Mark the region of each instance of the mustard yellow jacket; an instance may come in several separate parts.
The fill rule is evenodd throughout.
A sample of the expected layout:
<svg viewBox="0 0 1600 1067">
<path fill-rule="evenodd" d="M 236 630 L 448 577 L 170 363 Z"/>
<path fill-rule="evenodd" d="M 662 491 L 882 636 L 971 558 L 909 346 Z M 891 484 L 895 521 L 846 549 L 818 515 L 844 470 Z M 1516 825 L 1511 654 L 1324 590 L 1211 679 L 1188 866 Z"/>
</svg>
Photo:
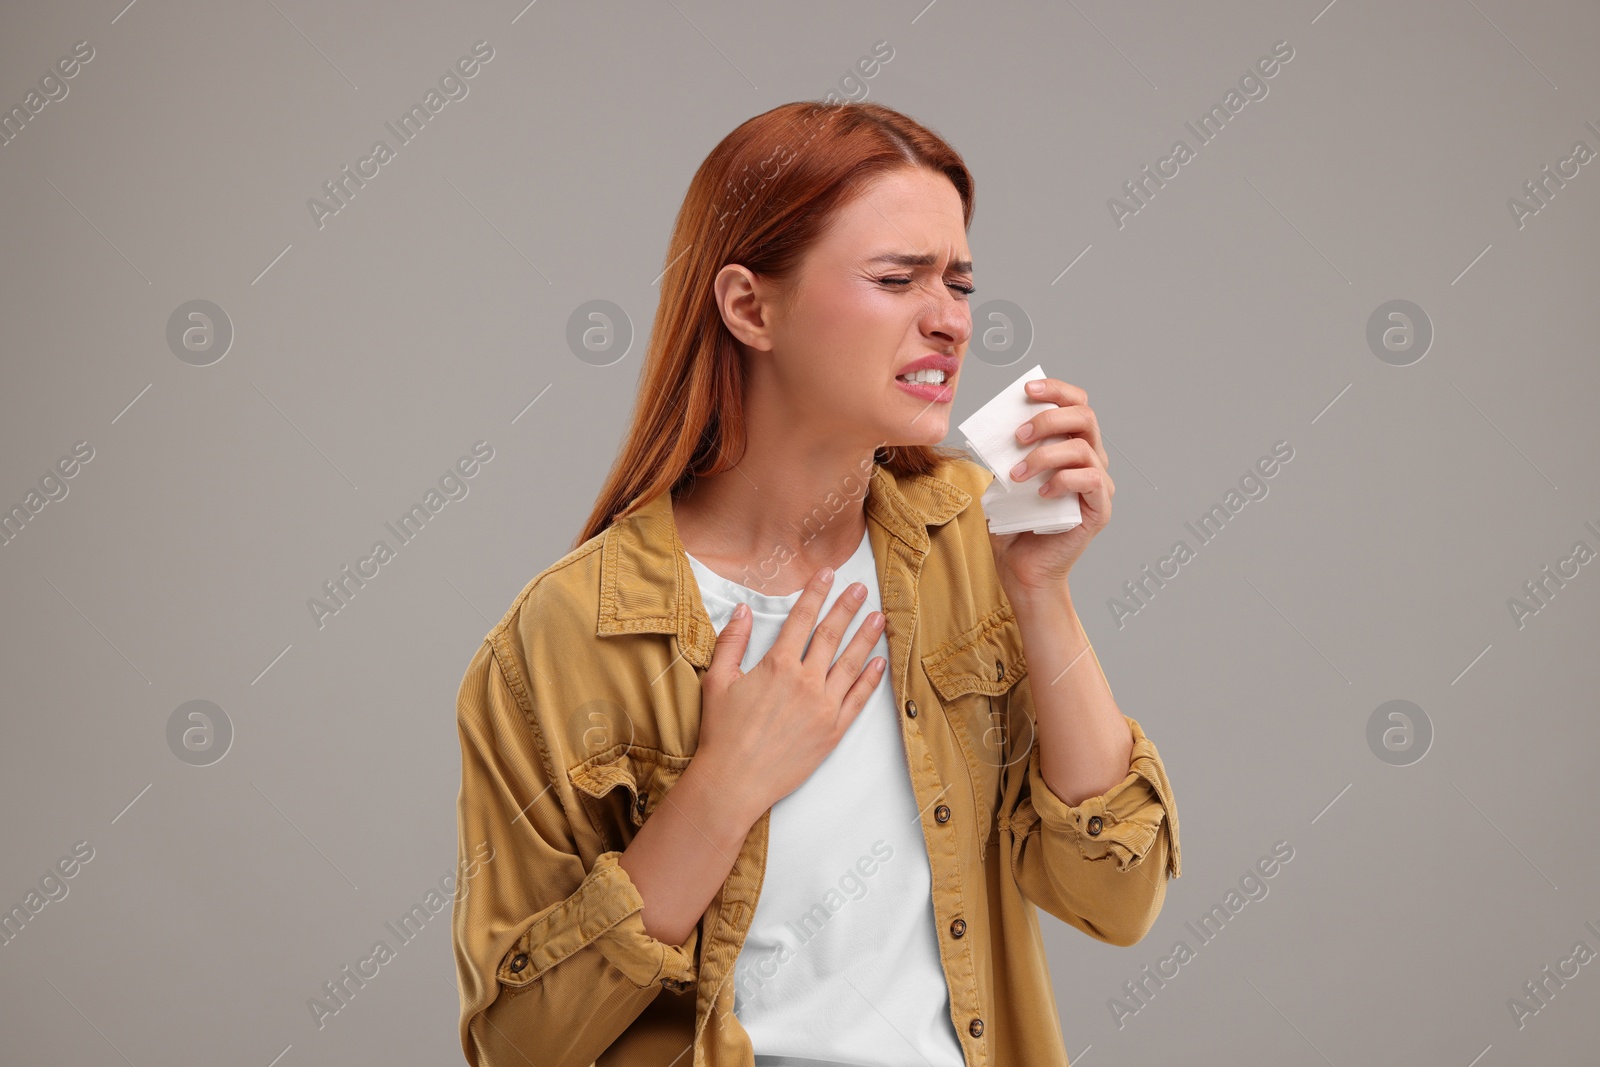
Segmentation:
<svg viewBox="0 0 1600 1067">
<path fill-rule="evenodd" d="M 574 1067 L 589 1065 L 719 1067 L 754 1064 L 750 1040 L 734 1014 L 733 968 L 761 891 L 771 812 L 754 824 L 725 882 L 683 945 L 667 945 L 644 932 L 641 896 L 616 860 L 696 753 L 704 674 L 716 638 L 663 493 L 534 576 L 475 652 L 460 686 L 457 715 L 463 766 L 458 805 L 459 874 L 452 924 L 460 997 L 459 1037 L 468 1063 L 481 1067 Z M 979 497 L 994 476 L 974 461 L 958 458 L 925 475 L 900 478 L 874 465 L 864 499 L 890 647 L 889 668 L 931 868 L 933 901 L 954 1026 L 970 1067 L 1042 1067 L 1067 1064 L 1035 907 L 1103 942 L 1131 946 L 1148 932 L 1164 901 L 1167 877 L 1180 874 L 1177 812 L 1163 762 L 1136 720 L 1126 716 L 1134 742 L 1128 776 L 1103 795 L 1069 806 L 1041 778 L 1028 670 L 1019 626 L 997 576 Z"/>
</svg>

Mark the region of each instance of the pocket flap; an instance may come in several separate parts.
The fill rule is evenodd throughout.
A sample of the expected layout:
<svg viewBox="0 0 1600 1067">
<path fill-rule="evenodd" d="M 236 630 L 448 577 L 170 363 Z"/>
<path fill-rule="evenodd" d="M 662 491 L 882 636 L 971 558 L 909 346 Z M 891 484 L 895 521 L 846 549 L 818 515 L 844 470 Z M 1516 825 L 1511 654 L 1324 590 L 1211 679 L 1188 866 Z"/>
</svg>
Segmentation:
<svg viewBox="0 0 1600 1067">
<path fill-rule="evenodd" d="M 619 786 L 628 789 L 630 820 L 637 826 L 641 825 L 688 766 L 693 757 L 676 755 L 623 742 L 597 754 L 568 770 L 569 779 L 575 788 L 596 799 L 603 797 Z"/>
<path fill-rule="evenodd" d="M 922 656 L 922 664 L 931 682 L 945 700 L 976 692 L 994 696 L 1006 692 L 1027 673 L 1020 630 L 1011 607 L 1002 605 L 972 628 Z"/>
</svg>

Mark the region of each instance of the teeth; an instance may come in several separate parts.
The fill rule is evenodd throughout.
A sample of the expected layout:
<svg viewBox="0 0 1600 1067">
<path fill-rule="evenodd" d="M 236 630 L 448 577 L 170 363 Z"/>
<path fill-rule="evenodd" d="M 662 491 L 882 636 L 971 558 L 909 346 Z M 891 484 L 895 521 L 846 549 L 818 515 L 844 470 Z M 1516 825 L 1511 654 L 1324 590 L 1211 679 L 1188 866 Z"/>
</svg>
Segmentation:
<svg viewBox="0 0 1600 1067">
<path fill-rule="evenodd" d="M 901 380 L 926 383 L 943 384 L 946 379 L 945 371 L 933 369 L 925 369 L 906 375 L 898 376 Z"/>
</svg>

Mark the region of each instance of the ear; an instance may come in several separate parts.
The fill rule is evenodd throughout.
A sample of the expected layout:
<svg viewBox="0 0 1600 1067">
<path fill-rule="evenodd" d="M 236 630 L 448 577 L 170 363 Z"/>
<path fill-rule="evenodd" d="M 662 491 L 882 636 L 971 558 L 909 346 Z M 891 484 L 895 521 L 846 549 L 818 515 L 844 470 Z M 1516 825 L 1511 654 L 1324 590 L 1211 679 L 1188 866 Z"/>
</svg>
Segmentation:
<svg viewBox="0 0 1600 1067">
<path fill-rule="evenodd" d="M 762 351 L 770 351 L 774 346 L 771 334 L 777 296 L 775 283 L 757 276 L 741 264 L 729 264 L 720 269 L 714 283 L 715 299 L 723 321 L 735 338 L 747 347 Z"/>
</svg>

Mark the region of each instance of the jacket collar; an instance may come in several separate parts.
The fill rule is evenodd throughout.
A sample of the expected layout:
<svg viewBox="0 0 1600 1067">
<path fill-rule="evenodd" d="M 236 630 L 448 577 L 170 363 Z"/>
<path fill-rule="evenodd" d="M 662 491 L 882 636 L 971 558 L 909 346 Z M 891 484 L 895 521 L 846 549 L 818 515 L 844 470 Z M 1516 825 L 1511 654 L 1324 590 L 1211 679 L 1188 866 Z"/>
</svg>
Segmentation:
<svg viewBox="0 0 1600 1067">
<path fill-rule="evenodd" d="M 694 578 L 672 513 L 670 492 L 662 491 L 635 511 L 614 521 L 602 534 L 600 599 L 597 632 L 599 636 L 645 633 L 676 634 L 683 657 L 696 667 L 708 668 L 716 636 Z M 870 523 L 875 521 L 919 556 L 926 554 L 930 542 L 926 527 L 942 525 L 967 507 L 973 496 L 937 473 L 899 477 L 874 462 L 864 506 Z"/>
</svg>

